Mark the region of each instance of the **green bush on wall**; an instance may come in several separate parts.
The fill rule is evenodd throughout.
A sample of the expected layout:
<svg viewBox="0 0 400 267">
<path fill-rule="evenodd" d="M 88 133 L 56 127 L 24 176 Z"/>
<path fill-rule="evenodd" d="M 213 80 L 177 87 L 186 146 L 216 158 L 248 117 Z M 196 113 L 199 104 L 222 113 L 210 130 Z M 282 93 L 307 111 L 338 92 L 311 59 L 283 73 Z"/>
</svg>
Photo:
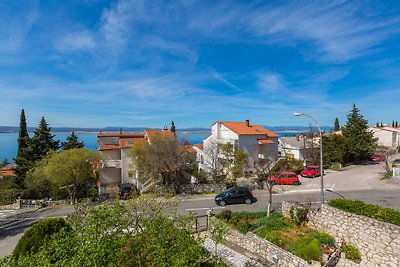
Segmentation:
<svg viewBox="0 0 400 267">
<path fill-rule="evenodd" d="M 69 229 L 68 223 L 62 218 L 49 218 L 51 219 L 42 220 L 38 222 L 26 231 L 19 241 L 13 252 L 12 257 L 17 259 L 21 255 L 26 255 L 29 253 L 33 253 L 38 251 L 43 244 L 45 244 L 46 238 L 59 231 L 63 228 Z"/>
<path fill-rule="evenodd" d="M 389 223 L 400 226 L 400 211 L 388 208 L 379 207 L 379 206 L 371 204 L 367 204 L 359 200 L 334 199 L 334 200 L 329 201 L 329 205 L 336 208 L 349 212 L 368 217 L 384 222 Z"/>
<path fill-rule="evenodd" d="M 361 255 L 358 249 L 355 247 L 349 244 L 344 244 L 342 247 L 342 252 L 344 252 L 346 256 L 346 260 L 347 259 L 351 260 L 357 263 L 360 263 L 361 261 Z"/>
</svg>

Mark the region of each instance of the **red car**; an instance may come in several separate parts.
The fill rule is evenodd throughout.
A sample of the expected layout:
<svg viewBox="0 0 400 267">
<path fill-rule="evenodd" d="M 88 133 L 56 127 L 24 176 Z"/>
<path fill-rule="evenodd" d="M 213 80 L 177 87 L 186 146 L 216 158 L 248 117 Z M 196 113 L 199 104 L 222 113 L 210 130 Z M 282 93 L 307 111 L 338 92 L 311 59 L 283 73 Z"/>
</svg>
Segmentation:
<svg viewBox="0 0 400 267">
<path fill-rule="evenodd" d="M 383 155 L 382 155 L 375 154 L 371 156 L 370 159 L 371 161 L 376 162 L 380 162 L 385 160 L 385 156 Z"/>
<path fill-rule="evenodd" d="M 274 184 L 285 185 L 299 185 L 301 184 L 297 175 L 293 172 L 282 172 L 276 175 L 272 175 L 267 177 L 267 180 L 270 181 Z"/>
<path fill-rule="evenodd" d="M 320 166 L 310 166 L 300 172 L 300 175 L 303 177 L 313 177 L 320 176 L 321 174 Z"/>
</svg>

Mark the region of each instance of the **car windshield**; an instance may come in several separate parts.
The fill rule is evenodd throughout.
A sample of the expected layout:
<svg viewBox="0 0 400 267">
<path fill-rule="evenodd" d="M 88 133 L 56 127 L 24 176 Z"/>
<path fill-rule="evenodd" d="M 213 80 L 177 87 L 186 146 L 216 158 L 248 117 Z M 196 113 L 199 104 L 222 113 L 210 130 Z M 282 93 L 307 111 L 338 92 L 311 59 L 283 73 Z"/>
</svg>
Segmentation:
<svg viewBox="0 0 400 267">
<path fill-rule="evenodd" d="M 305 170 L 313 171 L 317 169 L 313 167 L 309 167 Z"/>
<path fill-rule="evenodd" d="M 227 196 L 228 195 L 233 191 L 233 189 L 229 189 L 225 191 L 224 190 L 223 195 Z"/>
</svg>

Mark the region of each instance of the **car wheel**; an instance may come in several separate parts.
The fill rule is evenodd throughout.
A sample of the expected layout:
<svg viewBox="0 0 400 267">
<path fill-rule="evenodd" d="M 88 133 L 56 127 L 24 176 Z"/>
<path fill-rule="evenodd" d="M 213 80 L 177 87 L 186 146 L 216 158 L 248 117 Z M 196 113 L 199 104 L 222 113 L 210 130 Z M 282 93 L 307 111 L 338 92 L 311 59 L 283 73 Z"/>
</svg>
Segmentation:
<svg viewBox="0 0 400 267">
<path fill-rule="evenodd" d="M 223 200 L 219 202 L 220 207 L 221 206 L 225 206 L 226 205 L 225 200 L 224 202 Z"/>
<path fill-rule="evenodd" d="M 250 205 L 252 202 L 252 200 L 250 199 L 246 199 L 245 202 L 246 204 Z"/>
</svg>

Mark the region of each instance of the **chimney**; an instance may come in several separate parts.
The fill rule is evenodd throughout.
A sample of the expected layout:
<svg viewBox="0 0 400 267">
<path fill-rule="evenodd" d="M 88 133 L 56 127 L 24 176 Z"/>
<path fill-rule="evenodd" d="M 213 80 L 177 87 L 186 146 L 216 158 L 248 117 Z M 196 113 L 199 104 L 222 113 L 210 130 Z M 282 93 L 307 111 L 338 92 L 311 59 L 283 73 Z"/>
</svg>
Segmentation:
<svg viewBox="0 0 400 267">
<path fill-rule="evenodd" d="M 248 120 L 244 121 L 246 122 L 246 126 L 249 127 L 250 127 L 250 121 Z"/>
</svg>

